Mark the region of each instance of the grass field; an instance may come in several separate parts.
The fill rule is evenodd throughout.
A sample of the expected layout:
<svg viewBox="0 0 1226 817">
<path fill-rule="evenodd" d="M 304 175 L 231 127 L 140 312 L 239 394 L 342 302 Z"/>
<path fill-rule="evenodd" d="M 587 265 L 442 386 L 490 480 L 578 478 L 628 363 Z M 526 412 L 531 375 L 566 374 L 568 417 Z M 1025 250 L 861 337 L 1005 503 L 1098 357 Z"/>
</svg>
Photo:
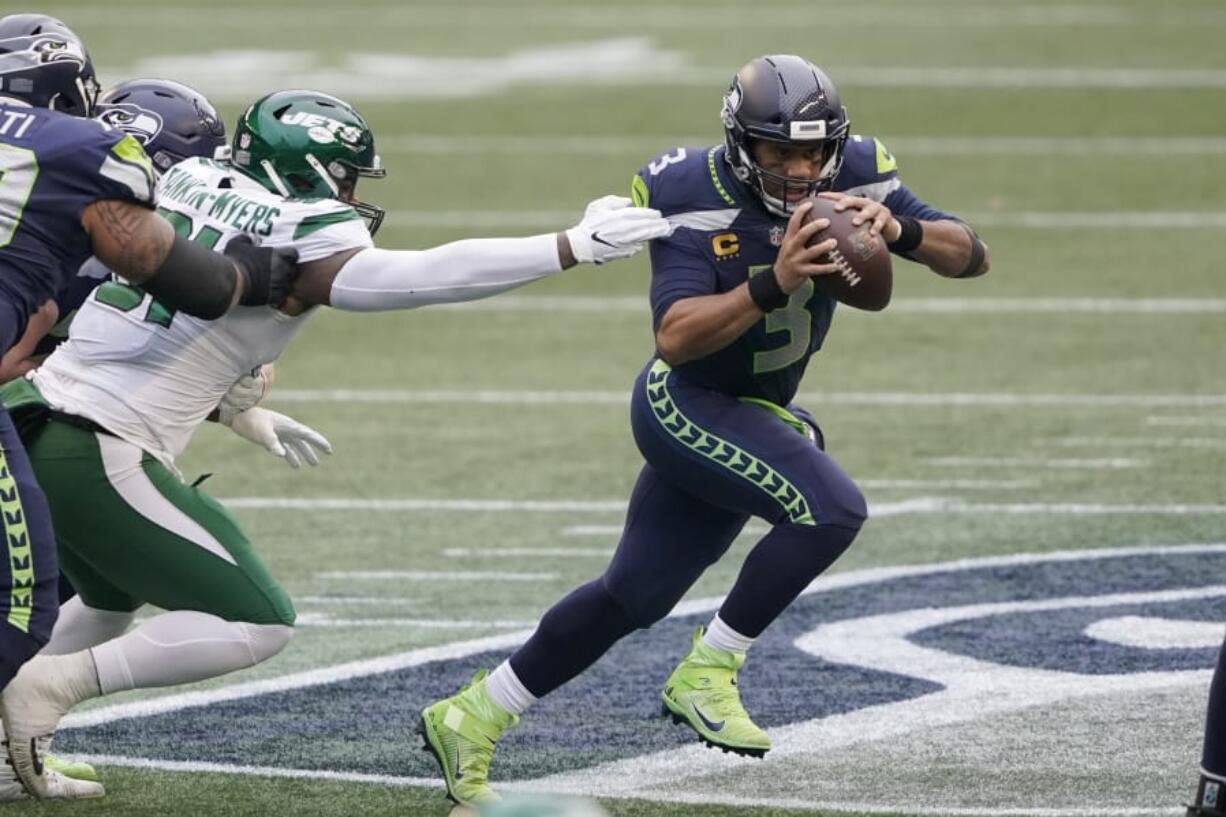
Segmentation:
<svg viewBox="0 0 1226 817">
<path fill-rule="evenodd" d="M 349 96 L 373 123 L 390 177 L 359 192 L 390 210 L 379 244 L 408 249 L 468 236 L 525 234 L 569 227 L 590 197 L 626 190 L 631 173 L 669 147 L 719 140 L 718 100 L 734 69 L 757 53 L 796 52 L 818 61 L 839 83 L 857 133 L 881 137 L 899 160 L 904 181 L 922 197 L 975 223 L 993 251 L 992 274 L 973 282 L 945 281 L 903 261 L 896 264 L 895 303 L 881 315 L 842 312 L 802 386 L 802 400 L 821 420 L 831 453 L 864 485 L 875 513 L 852 549 L 752 657 L 743 675 L 748 705 L 769 723 L 779 748 L 762 763 L 725 761 L 654 717 L 659 682 L 732 580 L 754 537 L 746 536 L 698 583 L 676 617 L 632 639 L 554 704 L 532 711 L 499 753 L 493 775 L 511 788 L 598 796 L 612 815 L 1176 815 L 1194 788 L 1205 697 L 1226 611 L 1220 577 L 1226 544 L 1226 321 L 1219 246 L 1226 227 L 1225 7 L 1195 0 L 935 0 L 738 4 L 721 2 L 161 3 L 54 2 L 50 6 L 86 39 L 105 81 L 158 72 L 206 90 L 232 120 L 245 102 L 273 88 L 308 85 Z M 195 688 L 102 701 L 60 736 L 61 749 L 99 758 L 109 795 L 100 803 L 7 806 L 6 814 L 446 815 L 447 806 L 413 730 L 417 708 L 507 652 L 558 597 L 604 568 L 640 461 L 628 431 L 628 387 L 652 350 L 644 258 L 581 270 L 478 305 L 387 315 L 320 315 L 281 360 L 272 405 L 325 432 L 337 451 L 321 468 L 299 473 L 219 429 L 204 429 L 180 466 L 230 504 L 296 601 L 301 624 L 290 648 L 262 667 Z M 603 714 L 572 722 L 575 708 Z"/>
</svg>

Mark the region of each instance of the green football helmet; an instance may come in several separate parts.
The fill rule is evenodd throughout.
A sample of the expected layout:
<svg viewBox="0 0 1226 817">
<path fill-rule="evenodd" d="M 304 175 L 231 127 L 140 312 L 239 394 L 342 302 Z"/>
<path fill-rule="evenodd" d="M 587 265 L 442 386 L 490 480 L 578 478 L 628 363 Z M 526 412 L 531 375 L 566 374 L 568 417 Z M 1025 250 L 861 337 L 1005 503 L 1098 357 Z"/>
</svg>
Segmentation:
<svg viewBox="0 0 1226 817">
<path fill-rule="evenodd" d="M 376 232 L 385 215 L 384 209 L 357 200 L 353 194 L 359 177 L 383 178 L 386 174 L 375 151 L 374 138 L 369 125 L 351 105 L 333 96 L 311 90 L 287 90 L 270 94 L 253 103 L 242 115 L 235 130 L 229 158 L 232 165 L 272 192 L 294 199 L 336 198 L 352 205 L 367 221 L 371 235 Z"/>
</svg>

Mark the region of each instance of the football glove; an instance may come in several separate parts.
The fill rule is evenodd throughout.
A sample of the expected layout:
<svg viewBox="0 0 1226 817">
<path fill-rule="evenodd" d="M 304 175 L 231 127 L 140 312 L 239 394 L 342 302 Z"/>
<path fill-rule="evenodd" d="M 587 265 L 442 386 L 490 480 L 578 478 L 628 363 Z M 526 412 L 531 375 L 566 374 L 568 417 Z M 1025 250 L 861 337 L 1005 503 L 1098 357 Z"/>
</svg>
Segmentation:
<svg viewBox="0 0 1226 817">
<path fill-rule="evenodd" d="M 602 264 L 608 261 L 632 256 L 641 250 L 644 242 L 669 235 L 673 228 L 657 209 L 634 207 L 630 198 L 614 195 L 608 195 L 589 203 L 583 218 L 578 225 L 565 232 L 576 260 L 582 263 Z"/>
<path fill-rule="evenodd" d="M 258 405 L 268 394 L 273 384 L 274 372 L 272 364 L 266 364 L 255 369 L 235 382 L 223 397 L 218 406 L 218 421 L 228 424 L 234 416 Z"/>
<path fill-rule="evenodd" d="M 271 453 L 286 460 L 291 467 L 297 469 L 303 460 L 312 466 L 318 465 L 320 460 L 317 452 L 332 454 L 332 446 L 326 438 L 311 428 L 285 415 L 263 408 L 255 407 L 232 416 L 228 421 L 221 420 L 233 431 L 241 437 L 262 446 Z"/>
</svg>

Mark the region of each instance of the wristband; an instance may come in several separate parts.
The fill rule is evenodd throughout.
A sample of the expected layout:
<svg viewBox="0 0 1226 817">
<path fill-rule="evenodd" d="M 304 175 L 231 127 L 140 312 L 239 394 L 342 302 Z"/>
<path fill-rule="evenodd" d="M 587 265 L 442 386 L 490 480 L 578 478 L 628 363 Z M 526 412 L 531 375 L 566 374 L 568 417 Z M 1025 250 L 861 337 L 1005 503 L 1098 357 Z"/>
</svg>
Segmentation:
<svg viewBox="0 0 1226 817">
<path fill-rule="evenodd" d="M 790 296 L 781 289 L 773 268 L 769 268 L 750 277 L 747 283 L 750 296 L 757 307 L 764 312 L 769 312 L 782 307 L 788 303 Z"/>
<path fill-rule="evenodd" d="M 895 241 L 886 243 L 891 253 L 902 254 L 912 251 L 920 245 L 923 239 L 923 232 L 922 223 L 913 217 L 905 216 L 894 216 L 900 227 L 900 235 Z"/>
</svg>

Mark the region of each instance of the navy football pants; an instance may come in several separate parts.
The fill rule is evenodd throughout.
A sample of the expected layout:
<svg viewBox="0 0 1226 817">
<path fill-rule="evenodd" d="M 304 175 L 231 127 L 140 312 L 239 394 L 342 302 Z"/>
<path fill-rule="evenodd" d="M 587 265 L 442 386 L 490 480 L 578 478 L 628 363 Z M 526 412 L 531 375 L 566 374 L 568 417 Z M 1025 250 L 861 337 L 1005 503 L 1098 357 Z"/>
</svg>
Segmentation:
<svg viewBox="0 0 1226 817">
<path fill-rule="evenodd" d="M 572 592 L 544 616 L 535 634 L 511 658 L 512 667 L 529 691 L 540 698 L 587 668 L 620 638 L 637 628 L 645 628 L 667 615 L 707 568 L 722 557 L 751 515 L 775 525 L 747 557 L 738 580 L 720 611 L 721 618 L 743 635 L 755 637 L 817 576 L 847 548 L 867 516 L 863 494 L 836 462 L 803 434 L 764 407 L 692 385 L 657 360 L 640 374 L 632 396 L 631 417 L 635 439 L 646 461 L 634 488 L 621 541 L 604 575 Z"/>
<path fill-rule="evenodd" d="M 3 566 L 0 570 L 0 690 L 48 640 L 58 612 L 58 569 L 55 541 L 47 502 L 35 479 L 29 460 L 8 412 L 0 406 L 0 542 L 4 548 Z"/>
</svg>

